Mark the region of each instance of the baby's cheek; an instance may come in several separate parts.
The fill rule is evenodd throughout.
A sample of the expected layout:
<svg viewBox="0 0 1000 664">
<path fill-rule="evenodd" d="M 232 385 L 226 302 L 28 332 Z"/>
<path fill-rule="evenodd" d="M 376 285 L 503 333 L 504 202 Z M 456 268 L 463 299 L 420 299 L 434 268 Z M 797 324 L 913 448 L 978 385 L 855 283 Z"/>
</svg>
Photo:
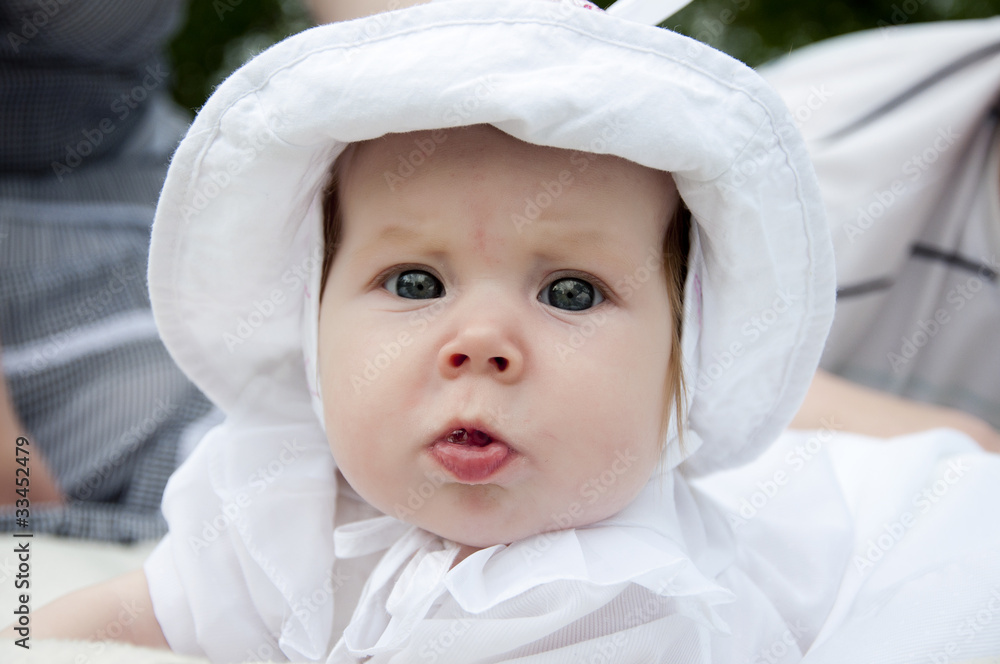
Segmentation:
<svg viewBox="0 0 1000 664">
<path fill-rule="evenodd" d="M 333 444 L 332 447 L 338 467 L 351 486 L 364 500 L 378 509 L 385 511 L 397 498 L 391 493 L 394 488 L 402 485 L 398 478 L 386 478 L 384 474 L 386 466 L 377 462 L 381 455 L 374 452 L 368 453 L 354 445 Z"/>
<path fill-rule="evenodd" d="M 578 495 L 583 508 L 584 517 L 580 521 L 579 525 L 585 525 L 608 517 L 618 512 L 631 502 L 646 483 L 650 475 L 648 455 L 642 454 L 634 447 L 624 447 L 613 450 L 599 465 L 594 466 L 580 484 Z"/>
</svg>

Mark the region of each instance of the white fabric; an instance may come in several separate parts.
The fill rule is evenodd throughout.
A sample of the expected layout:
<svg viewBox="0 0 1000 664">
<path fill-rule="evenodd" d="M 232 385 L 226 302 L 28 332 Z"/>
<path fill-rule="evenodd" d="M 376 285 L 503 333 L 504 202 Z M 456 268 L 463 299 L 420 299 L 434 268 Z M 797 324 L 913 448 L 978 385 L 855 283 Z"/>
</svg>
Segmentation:
<svg viewBox="0 0 1000 664">
<path fill-rule="evenodd" d="M 171 530 L 145 565 L 156 615 L 172 648 L 225 661 L 249 660 L 268 648 L 275 657 L 314 661 L 578 662 L 743 661 L 780 643 L 790 661 L 797 660 L 823 627 L 851 553 L 851 517 L 836 474 L 825 464 L 771 502 L 782 518 L 737 531 L 725 518 L 727 494 L 707 476 L 705 490 L 692 486 L 691 478 L 745 463 L 761 453 L 787 424 L 810 382 L 833 310 L 832 254 L 810 165 L 787 111 L 753 72 L 718 52 L 668 31 L 640 26 L 570 3 L 450 1 L 307 31 L 262 54 L 221 85 L 202 110 L 173 160 L 153 228 L 150 280 L 154 311 L 166 344 L 186 372 L 227 411 L 228 419 L 206 437 L 167 485 L 163 508 Z M 339 476 L 323 434 L 316 366 L 321 237 L 319 196 L 330 163 L 347 143 L 396 132 L 487 122 L 529 143 L 613 154 L 672 173 L 695 221 L 685 302 L 683 356 L 690 393 L 684 451 L 677 446 L 675 422 L 658 470 L 633 504 L 606 521 L 484 549 L 453 566 L 457 545 L 365 509 Z M 814 537 L 799 539 L 806 504 L 820 505 Z"/>
<path fill-rule="evenodd" d="M 770 65 L 761 72 L 785 98 L 804 134 L 819 177 L 834 243 L 840 292 L 837 314 L 822 362 L 824 368 L 861 383 L 916 399 L 956 406 L 1000 427 L 1000 279 L 1000 226 L 997 104 L 1000 99 L 1000 19 L 916 25 L 852 34 L 797 52 Z"/>
<path fill-rule="evenodd" d="M 444 631 L 462 633 L 453 652 L 449 643 L 449 659 L 460 661 L 496 652 L 511 658 L 522 648 L 526 654 L 536 640 L 549 637 L 562 648 L 582 654 L 577 646 L 593 647 L 591 640 L 601 635 L 588 628 L 556 640 L 553 636 L 578 621 L 605 619 L 605 635 L 620 631 L 656 631 L 655 622 L 668 616 L 683 616 L 689 627 L 706 635 L 730 629 L 712 607 L 736 599 L 730 591 L 705 577 L 690 559 L 711 555 L 707 548 L 722 550 L 728 538 L 725 528 L 705 520 L 684 483 L 674 487 L 671 475 L 659 485 L 650 484 L 636 501 L 620 514 L 596 526 L 545 533 L 521 541 L 480 550 L 451 568 L 458 546 L 391 518 L 357 524 L 368 541 L 373 527 L 393 533 L 393 545 L 370 578 L 352 622 L 328 662 L 345 662 L 368 656 L 391 655 L 398 661 L 411 661 L 426 644 L 419 632 L 428 630 L 423 620 L 434 604 L 441 603 L 430 615 L 432 622 L 451 623 Z M 630 599 L 636 610 L 647 603 L 646 614 L 625 622 L 606 606 L 615 601 L 629 607 Z M 337 554 L 345 558 L 352 554 L 345 540 L 357 538 L 351 526 L 340 527 Z M 704 521 L 706 530 L 680 542 L 672 539 L 683 533 L 681 520 L 691 529 Z M 674 498 L 675 514 L 656 513 L 664 493 Z M 713 577 L 732 560 L 720 559 L 702 562 Z M 531 629 L 496 629 L 514 616 Z M 493 648 L 483 644 L 494 640 Z"/>
<path fill-rule="evenodd" d="M 799 657 L 783 653 L 790 635 L 806 654 L 800 660 L 806 664 L 869 661 L 890 664 L 918 662 L 958 662 L 1000 655 L 1000 529 L 989 511 L 1000 497 L 1000 456 L 983 452 L 971 439 L 957 432 L 943 429 L 886 440 L 827 430 L 803 432 L 789 431 L 762 457 L 746 467 L 697 480 L 696 487 L 712 496 L 726 513 L 740 545 L 738 567 L 768 591 L 768 596 L 786 621 L 788 634 L 775 634 L 762 651 L 755 651 L 759 661 L 799 661 Z M 851 532 L 845 551 L 823 551 L 825 543 L 840 548 L 845 543 L 832 536 L 845 527 Z M 816 592 L 818 586 L 832 587 L 837 596 L 832 606 L 816 602 L 828 596 Z"/>
</svg>

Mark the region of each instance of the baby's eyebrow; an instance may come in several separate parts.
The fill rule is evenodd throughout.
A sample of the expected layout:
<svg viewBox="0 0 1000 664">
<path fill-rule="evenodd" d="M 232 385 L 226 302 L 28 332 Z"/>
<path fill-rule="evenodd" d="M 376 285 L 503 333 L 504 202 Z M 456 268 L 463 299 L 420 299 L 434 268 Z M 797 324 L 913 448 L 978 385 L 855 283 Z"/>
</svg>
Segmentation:
<svg viewBox="0 0 1000 664">
<path fill-rule="evenodd" d="M 607 243 L 609 239 L 613 234 L 606 231 L 568 227 L 565 222 L 560 222 L 548 220 L 539 220 L 523 230 L 529 237 L 532 233 L 546 241 L 556 243 L 562 247 L 568 246 L 572 249 L 591 246 L 601 246 Z M 381 229 L 370 244 L 418 242 L 422 241 L 426 242 L 429 238 L 428 234 L 402 225 L 394 224 Z"/>
<path fill-rule="evenodd" d="M 564 220 L 538 220 L 522 230 L 528 241 L 528 250 L 538 259 L 546 263 L 570 260 L 585 254 L 591 256 L 599 254 L 620 263 L 623 269 L 634 262 L 614 241 L 615 234 L 607 229 L 598 229 L 574 227 L 571 223 Z M 399 224 L 391 224 L 383 228 L 355 254 L 355 258 L 364 260 L 366 256 L 390 245 L 402 245 L 421 254 L 443 256 L 449 251 L 450 242 L 436 235 Z M 530 242 L 533 235 L 536 242 Z"/>
<path fill-rule="evenodd" d="M 443 255 L 448 249 L 447 243 L 431 234 L 399 224 L 392 224 L 383 228 L 370 240 L 365 242 L 363 246 L 355 253 L 355 258 L 364 260 L 371 254 L 380 252 L 388 246 L 399 245 L 411 250 L 430 255 Z"/>
<path fill-rule="evenodd" d="M 431 253 L 441 253 L 447 249 L 447 244 L 443 242 L 433 233 L 429 233 L 423 230 L 418 230 L 402 225 L 394 224 L 382 228 L 378 233 L 366 246 L 373 249 L 388 244 L 405 245 L 411 247 L 419 245 L 422 250 Z"/>
<path fill-rule="evenodd" d="M 375 243 L 392 242 L 397 242 L 401 243 L 405 242 L 418 240 L 427 238 L 425 234 L 404 226 L 396 225 L 384 227 L 374 240 Z"/>
<path fill-rule="evenodd" d="M 595 246 L 599 247 L 607 244 L 614 234 L 606 231 L 576 228 L 554 221 L 536 225 L 538 226 L 534 228 L 530 227 L 524 231 L 528 233 L 535 232 L 544 239 L 550 242 L 558 241 L 558 245 L 565 248 L 576 249 Z"/>
</svg>

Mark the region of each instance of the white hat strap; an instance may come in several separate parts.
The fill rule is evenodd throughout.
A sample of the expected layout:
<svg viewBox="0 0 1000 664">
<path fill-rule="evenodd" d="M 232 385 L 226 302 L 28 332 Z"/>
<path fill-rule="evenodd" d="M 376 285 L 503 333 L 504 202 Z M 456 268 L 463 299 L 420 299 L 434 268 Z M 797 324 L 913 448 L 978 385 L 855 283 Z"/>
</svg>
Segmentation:
<svg viewBox="0 0 1000 664">
<path fill-rule="evenodd" d="M 618 0 L 606 9 L 607 13 L 617 17 L 649 25 L 658 25 L 688 5 L 691 0 Z"/>
</svg>

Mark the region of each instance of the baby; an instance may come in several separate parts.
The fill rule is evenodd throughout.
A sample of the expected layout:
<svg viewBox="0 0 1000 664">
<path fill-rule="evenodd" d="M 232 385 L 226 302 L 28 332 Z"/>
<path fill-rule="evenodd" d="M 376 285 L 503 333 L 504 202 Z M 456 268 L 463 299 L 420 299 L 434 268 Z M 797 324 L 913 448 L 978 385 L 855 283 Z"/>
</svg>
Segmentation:
<svg viewBox="0 0 1000 664">
<path fill-rule="evenodd" d="M 977 610 L 1000 579 L 994 560 L 1000 533 L 964 526 L 961 517 L 998 496 L 997 463 L 964 437 L 945 434 L 900 445 L 841 440 L 836 447 L 781 434 L 812 379 L 833 311 L 833 259 L 811 168 L 791 118 L 774 93 L 743 65 L 681 36 L 605 15 L 586 3 L 450 1 L 305 32 L 262 54 L 218 88 L 174 157 L 153 228 L 150 290 L 161 334 L 178 363 L 227 414 L 171 479 L 162 506 L 171 529 L 141 570 L 59 601 L 34 616 L 34 636 L 92 636 L 128 601 L 138 616 L 121 638 L 229 662 L 265 659 L 341 662 L 718 662 L 887 661 L 885 647 L 908 662 L 907 630 L 921 629 L 921 655 L 946 647 L 961 616 L 925 610 L 944 584 Z M 894 528 L 905 498 L 956 462 L 964 469 L 933 510 Z M 850 566 L 886 526 L 894 555 Z M 962 646 L 968 658 L 997 653 L 1000 634 Z M 797 448 L 807 450 L 792 478 L 781 463 Z"/>
</svg>

